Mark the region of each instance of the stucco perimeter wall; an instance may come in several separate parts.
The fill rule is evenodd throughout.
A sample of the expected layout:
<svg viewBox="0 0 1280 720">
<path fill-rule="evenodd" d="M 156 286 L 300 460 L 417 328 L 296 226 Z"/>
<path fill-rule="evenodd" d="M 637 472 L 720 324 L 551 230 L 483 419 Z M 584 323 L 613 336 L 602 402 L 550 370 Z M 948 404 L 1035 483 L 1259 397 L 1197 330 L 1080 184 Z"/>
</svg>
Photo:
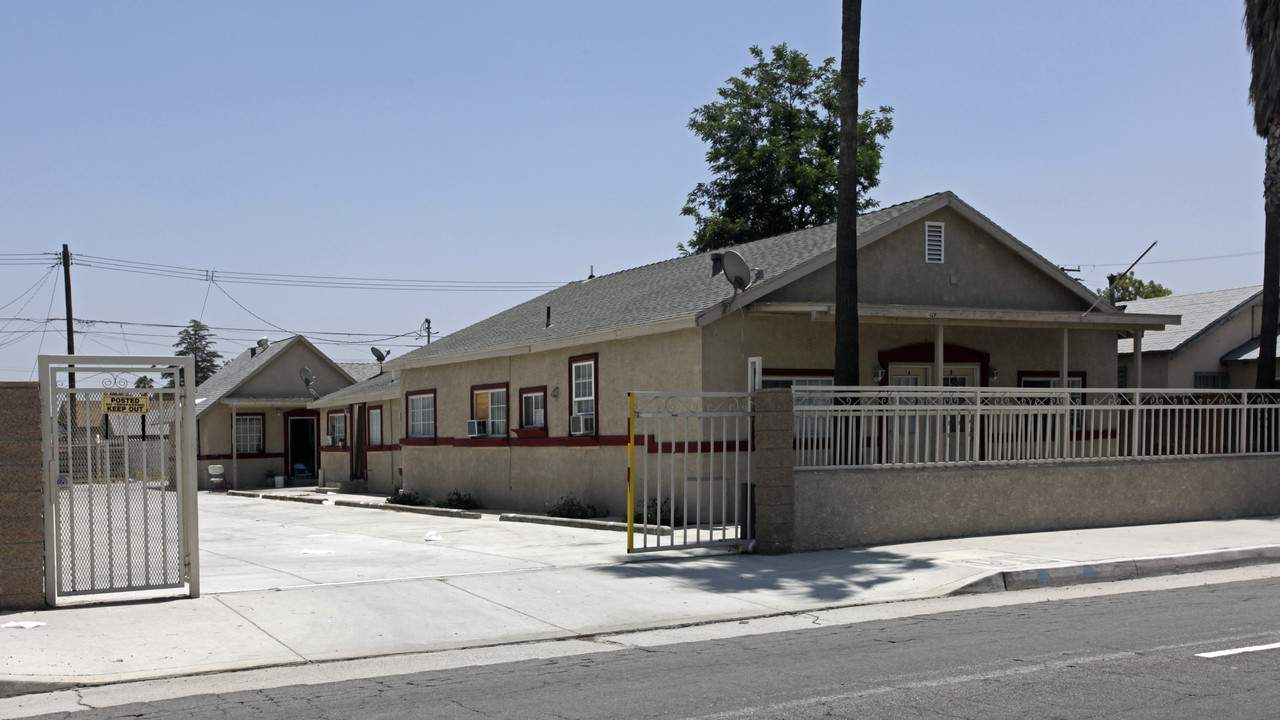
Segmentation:
<svg viewBox="0 0 1280 720">
<path fill-rule="evenodd" d="M 789 549 L 796 551 L 880 544 L 939 538 L 1218 519 L 1280 514 L 1280 457 L 1254 457 L 1151 462 L 922 470 L 798 471 L 794 473 L 794 534 Z"/>
<path fill-rule="evenodd" d="M 1 382 L 0 387 L 0 611 L 44 608 L 44 544 L 42 447 L 39 387 L 38 383 L 21 383 Z"/>
</svg>

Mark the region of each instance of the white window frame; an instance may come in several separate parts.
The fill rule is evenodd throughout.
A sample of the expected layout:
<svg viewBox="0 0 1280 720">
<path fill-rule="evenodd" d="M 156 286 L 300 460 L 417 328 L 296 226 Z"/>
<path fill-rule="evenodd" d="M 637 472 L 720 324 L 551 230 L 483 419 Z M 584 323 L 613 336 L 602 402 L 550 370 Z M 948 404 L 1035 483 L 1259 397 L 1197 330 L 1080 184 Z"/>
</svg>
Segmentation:
<svg viewBox="0 0 1280 720">
<path fill-rule="evenodd" d="M 345 410 L 338 411 L 328 412 L 326 423 L 328 434 L 332 439 L 333 445 L 344 445 L 347 439 L 347 414 Z"/>
<path fill-rule="evenodd" d="M 573 422 L 572 418 L 590 416 L 592 420 L 592 432 L 581 432 L 576 434 L 586 436 L 597 434 L 599 427 L 596 414 L 597 402 L 597 366 L 598 358 L 593 357 L 571 361 L 570 414 L 570 428 L 572 433 Z M 579 369 L 589 369 L 589 376 L 580 377 Z M 581 392 L 589 387 L 590 395 Z"/>
<path fill-rule="evenodd" d="M 248 454 L 261 454 L 265 448 L 264 418 L 260 415 L 237 415 L 235 419 L 234 434 L 234 442 L 237 455 Z"/>
<path fill-rule="evenodd" d="M 367 422 L 368 444 L 371 446 L 382 446 L 382 407 L 374 407 L 367 410 Z"/>
<path fill-rule="evenodd" d="M 504 386 L 481 389 L 472 389 L 472 420 L 486 421 L 486 437 L 507 437 L 509 413 L 508 398 L 508 388 Z M 482 405 L 481 396 L 485 397 Z"/>
<path fill-rule="evenodd" d="M 546 428 L 546 392 L 544 388 L 539 390 L 521 391 L 520 395 L 521 407 L 521 414 L 520 419 L 522 428 Z M 530 408 L 528 404 L 531 400 L 535 402 L 536 407 Z"/>
<path fill-rule="evenodd" d="M 407 395 L 406 404 L 408 421 L 406 430 L 410 438 L 436 438 L 436 426 L 435 393 L 431 392 Z"/>
</svg>

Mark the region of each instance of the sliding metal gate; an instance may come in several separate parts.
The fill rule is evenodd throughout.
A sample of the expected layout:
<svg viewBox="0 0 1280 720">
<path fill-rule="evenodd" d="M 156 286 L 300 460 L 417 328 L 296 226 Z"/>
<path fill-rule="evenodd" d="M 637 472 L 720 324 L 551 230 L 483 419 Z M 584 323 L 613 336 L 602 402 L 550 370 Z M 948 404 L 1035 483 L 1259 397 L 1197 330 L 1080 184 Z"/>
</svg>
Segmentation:
<svg viewBox="0 0 1280 720">
<path fill-rule="evenodd" d="M 750 475 L 753 408 L 751 395 L 739 393 L 672 393 L 638 392 L 630 394 L 628 505 L 628 552 L 723 546 L 745 547 L 752 539 L 751 488 Z"/>
<path fill-rule="evenodd" d="M 114 592 L 187 588 L 191 597 L 199 596 L 195 479 L 194 360 L 188 357 L 158 356 L 40 356 L 45 475 L 46 572 L 46 602 L 53 607 L 59 598 Z M 134 387 L 138 377 L 152 378 L 155 388 Z M 158 387 L 167 378 L 174 378 L 174 388 Z"/>
</svg>

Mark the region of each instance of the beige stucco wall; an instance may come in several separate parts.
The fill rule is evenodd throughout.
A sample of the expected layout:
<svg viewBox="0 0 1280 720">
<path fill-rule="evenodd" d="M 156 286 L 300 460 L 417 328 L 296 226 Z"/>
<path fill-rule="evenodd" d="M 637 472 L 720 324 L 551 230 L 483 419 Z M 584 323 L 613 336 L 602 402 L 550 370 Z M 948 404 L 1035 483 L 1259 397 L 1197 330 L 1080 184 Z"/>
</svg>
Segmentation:
<svg viewBox="0 0 1280 720">
<path fill-rule="evenodd" d="M 1245 517 L 1280 514 L 1280 485 L 1275 482 L 1280 460 L 1272 456 L 1126 463 L 915 470 L 873 470 L 842 472 L 794 472 L 794 535 L 791 550 L 812 550 L 950 537 Z"/>
<path fill-rule="evenodd" d="M 198 424 L 198 459 L 197 466 L 199 487 L 206 490 L 209 486 L 208 465 L 223 465 L 226 479 L 232 480 L 235 488 L 266 487 L 274 483 L 266 478 L 266 472 L 285 473 L 284 421 L 283 413 L 292 407 L 237 408 L 237 415 L 261 415 L 263 419 L 264 454 L 277 457 L 258 457 L 238 455 L 233 463 L 232 456 L 233 425 L 231 405 L 218 404 L 199 417 Z"/>
<path fill-rule="evenodd" d="M 579 500 L 620 514 L 624 513 L 627 470 L 625 440 L 628 429 L 627 392 L 649 390 L 698 391 L 702 365 L 702 332 L 693 328 L 653 336 L 609 341 L 528 354 L 403 370 L 400 379 L 405 393 L 435 389 L 437 445 L 405 444 L 402 449 L 403 487 L 437 500 L 453 489 L 470 493 L 490 508 L 540 511 L 571 491 Z M 583 440 L 585 446 L 545 446 L 517 443 L 494 447 L 450 445 L 455 441 L 465 442 L 467 420 L 471 419 L 471 387 L 508 382 L 508 417 L 512 428 L 517 427 L 519 389 L 546 386 L 548 442 L 567 442 L 571 399 L 569 358 L 597 353 L 597 440 Z M 394 437 L 401 438 L 406 430 L 401 422 Z"/>
<path fill-rule="evenodd" d="M 859 302 L 866 303 L 1046 310 L 1088 307 L 1085 301 L 950 208 L 944 208 L 919 221 L 908 225 L 859 250 Z M 927 264 L 924 259 L 925 222 L 945 222 L 945 262 Z"/>
<path fill-rule="evenodd" d="M 1243 344 L 1253 337 L 1251 313 L 1245 312 L 1203 336 L 1180 353 L 1171 357 L 1169 363 L 1170 367 L 1167 387 L 1184 388 L 1194 387 L 1194 376 L 1196 372 L 1225 372 L 1226 368 L 1218 361 L 1224 354 Z"/>
<path fill-rule="evenodd" d="M 309 368 L 318 380 L 313 386 L 322 396 L 352 384 L 335 369 L 330 361 L 302 342 L 296 342 L 279 356 L 271 359 L 267 365 L 261 368 L 241 386 L 228 396 L 242 398 L 267 397 L 283 397 L 305 395 L 304 386 L 299 376 L 300 368 Z"/>
</svg>

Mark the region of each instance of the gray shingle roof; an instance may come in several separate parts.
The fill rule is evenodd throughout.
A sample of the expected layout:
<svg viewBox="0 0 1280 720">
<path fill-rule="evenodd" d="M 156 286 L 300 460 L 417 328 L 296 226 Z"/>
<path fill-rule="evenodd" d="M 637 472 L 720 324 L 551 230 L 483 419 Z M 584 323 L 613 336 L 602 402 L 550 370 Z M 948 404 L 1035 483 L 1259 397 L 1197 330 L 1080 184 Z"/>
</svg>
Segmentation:
<svg viewBox="0 0 1280 720">
<path fill-rule="evenodd" d="M 723 280 L 710 281 L 708 256 L 702 253 L 663 261 L 565 285 L 410 352 L 394 361 L 397 368 L 424 359 L 480 352 L 695 316 L 734 296 L 732 287 Z M 734 246 L 752 268 L 764 268 L 766 285 L 791 269 L 835 248 L 835 223 Z M 858 231 L 860 236 L 936 198 L 939 193 L 858 216 Z M 551 327 L 545 327 L 547 307 L 551 308 Z"/>
<path fill-rule="evenodd" d="M 1137 300 L 1122 304 L 1127 313 L 1138 313 L 1182 315 L 1182 324 L 1159 331 L 1148 331 L 1143 337 L 1142 348 L 1144 354 L 1150 352 L 1178 352 L 1197 338 L 1256 302 L 1261 292 L 1261 286 L 1249 286 L 1238 288 Z M 1129 339 L 1120 339 L 1118 343 L 1118 353 L 1133 353 L 1133 341 Z"/>
<path fill-rule="evenodd" d="M 380 364 L 375 362 L 365 363 L 342 362 L 337 364 L 342 368 L 358 382 L 371 378 L 379 374 L 381 368 Z"/>
<path fill-rule="evenodd" d="M 197 413 L 201 413 L 211 407 L 241 384 L 255 372 L 296 342 L 300 336 L 295 336 L 270 344 L 265 351 L 254 352 L 247 350 L 223 365 L 217 372 L 198 387 L 196 395 L 198 400 Z M 300 396 L 309 400 L 309 394 Z"/>
<path fill-rule="evenodd" d="M 398 372 L 386 371 L 380 374 L 326 395 L 319 402 L 326 406 L 342 404 L 344 401 L 376 396 L 388 393 L 398 393 L 400 385 Z"/>
</svg>

